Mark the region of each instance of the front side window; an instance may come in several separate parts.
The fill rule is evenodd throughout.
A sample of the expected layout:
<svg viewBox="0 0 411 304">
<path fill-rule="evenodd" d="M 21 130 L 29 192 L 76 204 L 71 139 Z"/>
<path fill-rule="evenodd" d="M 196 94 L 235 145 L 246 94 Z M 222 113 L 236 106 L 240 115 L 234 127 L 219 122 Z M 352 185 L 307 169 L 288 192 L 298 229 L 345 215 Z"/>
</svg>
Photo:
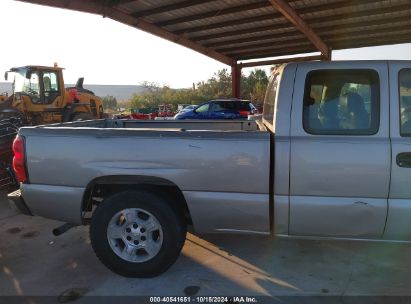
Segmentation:
<svg viewBox="0 0 411 304">
<path fill-rule="evenodd" d="M 40 98 L 40 94 L 39 75 L 37 72 L 34 72 L 29 74 L 26 69 L 23 69 L 16 71 L 15 75 L 14 84 L 14 92 L 16 93 L 20 93 L 27 94 L 31 98 L 33 102 L 37 102 Z"/>
<path fill-rule="evenodd" d="M 204 104 L 198 107 L 195 111 L 195 112 L 199 113 L 208 112 L 209 106 L 208 102 L 207 104 Z"/>
<path fill-rule="evenodd" d="M 303 122 L 304 128 L 308 133 L 322 135 L 371 135 L 377 133 L 379 125 L 379 108 L 380 104 L 379 91 L 379 78 L 377 72 L 372 70 L 316 70 L 307 74 L 305 85 L 303 115 Z"/>
<path fill-rule="evenodd" d="M 400 130 L 402 136 L 411 136 L 411 69 L 402 69 L 399 73 L 399 85 L 400 107 Z"/>
</svg>

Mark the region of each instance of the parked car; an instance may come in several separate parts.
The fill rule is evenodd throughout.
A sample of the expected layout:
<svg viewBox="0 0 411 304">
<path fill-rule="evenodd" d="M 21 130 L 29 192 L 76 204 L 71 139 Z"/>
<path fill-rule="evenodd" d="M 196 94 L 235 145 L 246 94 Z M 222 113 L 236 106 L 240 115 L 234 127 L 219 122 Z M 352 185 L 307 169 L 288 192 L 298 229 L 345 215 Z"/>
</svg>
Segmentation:
<svg viewBox="0 0 411 304">
<path fill-rule="evenodd" d="M 168 269 L 178 257 L 185 240 L 187 227 L 192 226 L 195 233 L 236 233 L 280 236 L 284 237 L 411 241 L 411 132 L 406 115 L 411 87 L 411 61 L 337 61 L 286 64 L 274 70 L 269 82 L 265 99 L 262 121 L 257 129 L 255 121 L 144 121 L 104 120 L 68 123 L 58 125 L 21 128 L 14 144 L 14 167 L 22 192 L 10 196 L 22 212 L 66 222 L 70 225 L 90 225 L 91 243 L 96 254 L 107 267 L 119 274 L 132 277 L 146 277 L 158 275 Z"/>
<path fill-rule="evenodd" d="M 188 104 L 178 104 L 177 107 L 177 112 L 179 112 L 186 108 L 187 107 L 192 105 Z"/>
<path fill-rule="evenodd" d="M 180 110 L 179 111 L 177 114 L 189 111 L 191 111 L 197 108 L 199 106 L 197 105 L 189 105 Z"/>
<path fill-rule="evenodd" d="M 248 115 L 253 114 L 257 112 L 257 110 L 251 102 L 246 100 L 232 99 L 221 99 L 217 100 L 212 100 L 204 103 L 198 106 L 194 109 L 178 113 L 175 117 L 175 119 L 211 119 L 209 120 L 218 119 L 244 119 L 248 117 Z"/>
</svg>

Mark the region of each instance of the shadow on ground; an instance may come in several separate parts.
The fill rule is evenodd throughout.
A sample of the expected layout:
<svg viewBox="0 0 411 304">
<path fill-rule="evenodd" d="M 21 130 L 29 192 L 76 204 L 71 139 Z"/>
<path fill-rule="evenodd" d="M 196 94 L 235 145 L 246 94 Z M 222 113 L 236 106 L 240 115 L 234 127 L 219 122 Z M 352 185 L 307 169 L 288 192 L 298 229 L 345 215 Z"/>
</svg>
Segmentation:
<svg viewBox="0 0 411 304">
<path fill-rule="evenodd" d="M 166 273 L 156 278 L 148 279 L 129 279 L 113 274 L 102 265 L 95 256 L 90 245 L 87 227 L 77 227 L 58 237 L 53 237 L 51 230 L 62 223 L 41 218 L 19 215 L 9 210 L 4 202 L 0 200 L 0 295 L 26 295 L 35 296 L 50 295 L 57 299 L 65 295 L 75 300 L 85 295 L 109 296 L 161 295 L 168 296 L 188 295 L 192 296 L 201 295 L 255 296 L 314 295 L 328 296 L 355 295 L 409 295 L 411 280 L 409 273 L 411 267 L 410 244 L 392 244 L 331 241 L 276 240 L 266 237 L 259 237 L 232 235 L 206 236 L 201 237 L 189 234 L 181 256 L 173 267 Z"/>
</svg>

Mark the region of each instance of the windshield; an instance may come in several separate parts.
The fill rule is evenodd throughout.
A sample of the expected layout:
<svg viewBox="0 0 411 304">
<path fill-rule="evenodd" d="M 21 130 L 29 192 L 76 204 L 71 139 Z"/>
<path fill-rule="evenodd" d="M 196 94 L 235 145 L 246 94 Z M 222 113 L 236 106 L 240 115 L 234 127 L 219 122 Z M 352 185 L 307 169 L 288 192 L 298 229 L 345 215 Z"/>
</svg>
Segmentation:
<svg viewBox="0 0 411 304">
<path fill-rule="evenodd" d="M 31 73 L 30 78 L 26 78 L 27 69 L 20 69 L 15 72 L 14 85 L 13 90 L 14 88 L 14 93 L 24 93 L 35 99 L 40 97 L 39 78 L 38 72 L 35 72 Z"/>
</svg>

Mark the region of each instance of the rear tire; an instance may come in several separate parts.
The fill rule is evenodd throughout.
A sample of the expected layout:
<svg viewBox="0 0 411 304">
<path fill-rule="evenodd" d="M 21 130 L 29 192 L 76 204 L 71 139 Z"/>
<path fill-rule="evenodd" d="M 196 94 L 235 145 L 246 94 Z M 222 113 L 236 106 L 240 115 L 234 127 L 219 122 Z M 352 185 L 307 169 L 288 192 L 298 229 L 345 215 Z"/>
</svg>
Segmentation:
<svg viewBox="0 0 411 304">
<path fill-rule="evenodd" d="M 186 235 L 186 225 L 182 213 L 175 210 L 162 198 L 153 193 L 142 190 L 134 190 L 121 192 L 108 197 L 99 205 L 93 215 L 90 228 L 91 243 L 96 255 L 104 265 L 117 274 L 127 277 L 138 277 L 143 278 L 156 276 L 166 271 L 177 259 L 183 246 Z"/>
</svg>

